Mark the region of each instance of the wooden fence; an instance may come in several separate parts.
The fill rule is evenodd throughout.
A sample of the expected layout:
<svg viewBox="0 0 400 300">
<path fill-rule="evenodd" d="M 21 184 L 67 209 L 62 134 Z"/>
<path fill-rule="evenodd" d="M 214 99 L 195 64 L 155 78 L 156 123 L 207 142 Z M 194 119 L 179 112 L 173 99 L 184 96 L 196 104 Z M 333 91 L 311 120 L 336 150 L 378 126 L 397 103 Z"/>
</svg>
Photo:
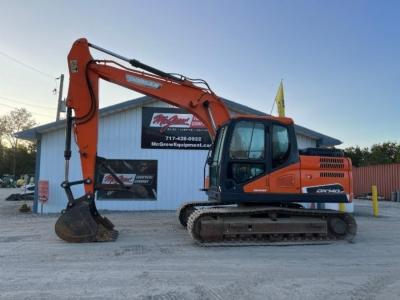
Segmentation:
<svg viewBox="0 0 400 300">
<path fill-rule="evenodd" d="M 377 165 L 361 167 L 353 167 L 353 181 L 354 193 L 355 197 L 366 194 L 371 192 L 371 186 L 376 184 L 378 191 L 378 195 L 383 197 L 389 200 L 391 199 L 391 193 L 395 191 L 400 190 L 400 164 L 386 164 L 382 165 Z"/>
</svg>

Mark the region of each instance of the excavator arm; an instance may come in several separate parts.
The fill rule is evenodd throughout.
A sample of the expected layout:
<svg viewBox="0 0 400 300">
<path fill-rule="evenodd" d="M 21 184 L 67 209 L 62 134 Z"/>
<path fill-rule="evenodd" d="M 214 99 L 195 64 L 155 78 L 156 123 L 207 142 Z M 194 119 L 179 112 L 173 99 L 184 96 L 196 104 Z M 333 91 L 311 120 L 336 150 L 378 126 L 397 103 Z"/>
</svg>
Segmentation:
<svg viewBox="0 0 400 300">
<path fill-rule="evenodd" d="M 67 101 L 67 127 L 65 155 L 65 179 L 62 185 L 66 192 L 69 203 L 57 222 L 55 227 L 57 235 L 64 240 L 72 242 L 107 241 L 116 239 L 118 232 L 113 229 L 113 224 L 107 219 L 99 214 L 96 208 L 94 198 L 96 187 L 95 174 L 98 161 L 97 152 L 99 110 L 99 78 L 160 100 L 183 109 L 196 116 L 207 127 L 211 137 L 215 138 L 217 128 L 223 123 L 230 119 L 230 115 L 224 103 L 214 94 L 205 81 L 188 79 L 180 75 L 174 75 L 163 72 L 133 59 L 129 59 L 90 43 L 85 39 L 79 39 L 73 45 L 68 57 L 70 80 Z M 68 178 L 69 162 L 71 155 L 71 138 L 73 130 L 79 150 L 83 179 L 71 182 Z M 127 68 L 119 63 L 108 60 L 95 60 L 91 55 L 89 48 L 93 48 L 127 62 L 140 70 Z M 83 183 L 85 191 L 85 196 L 75 200 L 70 186 Z M 114 176 L 118 183 L 118 177 Z"/>
<path fill-rule="evenodd" d="M 97 150 L 98 120 L 98 81 L 102 79 L 138 92 L 161 100 L 170 104 L 184 109 L 201 120 L 207 128 L 212 138 L 216 135 L 216 130 L 221 124 L 230 119 L 229 113 L 223 102 L 207 87 L 200 87 L 186 79 L 176 77 L 140 63 L 135 60 L 124 59 L 135 65 L 157 73 L 155 74 L 126 68 L 116 62 L 103 60 L 93 60 L 89 51 L 90 44 L 84 38 L 75 42 L 68 57 L 70 76 L 70 83 L 66 107 L 74 109 L 75 115 L 74 130 L 81 157 L 83 179 L 88 179 L 92 182 L 84 185 L 86 193 L 94 193 L 94 174 Z M 93 46 L 99 50 L 103 50 L 101 47 Z"/>
</svg>

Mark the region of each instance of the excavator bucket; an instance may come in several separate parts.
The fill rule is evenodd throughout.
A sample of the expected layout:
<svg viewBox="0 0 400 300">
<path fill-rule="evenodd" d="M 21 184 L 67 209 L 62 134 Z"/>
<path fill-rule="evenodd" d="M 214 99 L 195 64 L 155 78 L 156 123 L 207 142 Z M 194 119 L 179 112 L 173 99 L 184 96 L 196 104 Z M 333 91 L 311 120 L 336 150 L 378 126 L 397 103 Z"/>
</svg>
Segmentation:
<svg viewBox="0 0 400 300">
<path fill-rule="evenodd" d="M 91 242 L 102 242 L 115 241 L 118 236 L 118 231 L 114 230 L 114 224 L 106 218 L 101 216 L 96 209 L 91 209 L 90 200 L 86 199 L 86 197 L 83 197 L 74 201 L 73 205 L 63 210 L 55 225 L 55 231 L 58 237 L 68 242 L 78 243 Z"/>
</svg>

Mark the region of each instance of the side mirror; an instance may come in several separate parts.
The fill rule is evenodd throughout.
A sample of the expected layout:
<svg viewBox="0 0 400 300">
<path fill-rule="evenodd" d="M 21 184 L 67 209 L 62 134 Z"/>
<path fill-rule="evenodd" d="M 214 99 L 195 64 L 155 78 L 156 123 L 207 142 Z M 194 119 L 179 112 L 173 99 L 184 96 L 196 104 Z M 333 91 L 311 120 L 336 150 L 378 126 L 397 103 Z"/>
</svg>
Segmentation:
<svg viewBox="0 0 400 300">
<path fill-rule="evenodd" d="M 207 164 L 210 165 L 213 163 L 213 158 L 212 157 L 208 157 L 206 161 Z"/>
</svg>

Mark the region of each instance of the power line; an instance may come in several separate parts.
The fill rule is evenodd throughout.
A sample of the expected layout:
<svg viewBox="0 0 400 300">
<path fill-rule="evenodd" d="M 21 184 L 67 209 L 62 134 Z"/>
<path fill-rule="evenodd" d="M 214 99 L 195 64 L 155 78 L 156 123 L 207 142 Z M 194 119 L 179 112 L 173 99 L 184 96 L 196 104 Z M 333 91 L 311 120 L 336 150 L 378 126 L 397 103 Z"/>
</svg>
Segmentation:
<svg viewBox="0 0 400 300">
<path fill-rule="evenodd" d="M 57 77 L 55 76 L 54 76 L 38 69 L 37 68 L 32 66 L 17 59 L 13 57 L 2 51 L 0 51 L 0 55 L 11 60 L 16 63 L 27 68 L 40 74 L 47 77 L 54 79 Z"/>
<path fill-rule="evenodd" d="M 45 114 L 33 112 L 30 112 L 34 115 L 44 116 L 47 117 L 52 118 L 54 117 L 46 114 Z M 19 109 L 19 107 L 17 107 L 1 103 L 0 102 L 0 106 L 3 106 L 14 109 Z"/>
<path fill-rule="evenodd" d="M 1 96 L 0 95 L 0 99 L 2 99 L 15 102 L 20 103 L 26 105 L 28 105 L 33 106 L 38 108 L 49 109 L 53 110 L 55 109 L 54 107 L 46 106 L 39 105 L 30 103 L 24 102 L 20 100 L 14 99 L 16 98 L 12 98 Z"/>
</svg>

